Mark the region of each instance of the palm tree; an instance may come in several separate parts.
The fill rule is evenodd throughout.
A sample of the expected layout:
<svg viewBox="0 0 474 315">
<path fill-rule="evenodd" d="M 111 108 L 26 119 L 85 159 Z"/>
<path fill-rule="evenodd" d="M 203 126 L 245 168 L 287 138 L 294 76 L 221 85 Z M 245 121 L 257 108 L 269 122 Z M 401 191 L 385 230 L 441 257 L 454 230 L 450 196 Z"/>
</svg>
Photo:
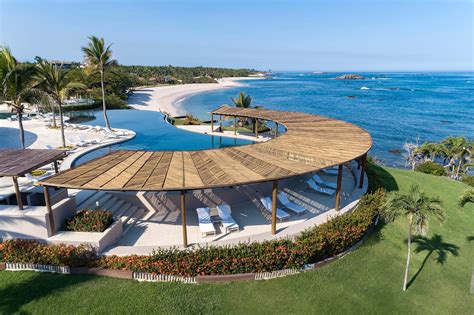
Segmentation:
<svg viewBox="0 0 474 315">
<path fill-rule="evenodd" d="M 463 165 L 470 154 L 472 149 L 471 145 L 465 137 L 448 137 L 442 141 L 442 145 L 443 145 L 445 149 L 446 155 L 449 159 L 449 165 L 454 178 L 458 179 Z M 457 161 L 457 166 L 455 165 Z"/>
<path fill-rule="evenodd" d="M 434 215 L 440 222 L 445 222 L 445 212 L 439 197 L 434 197 L 426 195 L 420 188 L 418 185 L 412 185 L 407 195 L 399 192 L 390 194 L 381 214 L 385 221 L 390 222 L 394 221 L 398 217 L 404 214 L 408 219 L 408 251 L 404 279 L 403 290 L 406 291 L 407 287 L 411 252 L 412 232 L 413 225 L 418 233 L 424 234 L 428 228 L 428 220 L 430 215 Z"/>
<path fill-rule="evenodd" d="M 461 193 L 461 194 L 459 198 L 459 202 L 458 202 L 461 207 L 463 207 L 468 203 L 474 203 L 474 188 L 470 188 L 465 190 Z"/>
<path fill-rule="evenodd" d="M 250 108 L 251 106 L 252 101 L 252 97 L 244 92 L 240 92 L 238 96 L 235 98 L 231 98 L 231 100 L 235 106 L 235 107 L 242 108 Z M 253 127 L 252 128 L 253 132 L 255 132 L 256 124 L 256 120 L 252 118 L 249 118 L 250 123 Z"/>
<path fill-rule="evenodd" d="M 252 101 L 252 97 L 244 92 L 240 92 L 238 96 L 239 97 L 233 98 L 231 96 L 231 99 L 235 106 L 241 108 L 250 108 L 251 106 Z"/>
<path fill-rule="evenodd" d="M 9 49 L 5 47 L 0 47 L 0 79 L 2 83 L 2 98 L 8 105 L 12 106 L 16 113 L 19 125 L 21 147 L 25 149 L 25 140 L 23 122 L 22 122 L 24 110 L 24 103 L 33 103 L 37 101 L 41 95 L 40 91 L 34 88 L 34 82 L 33 78 L 35 73 L 34 67 L 27 65 L 18 64 Z"/>
<path fill-rule="evenodd" d="M 440 143 L 432 142 L 426 142 L 420 146 L 419 150 L 420 152 L 423 156 L 425 161 L 428 159 L 434 162 L 436 161 L 436 159 L 444 154 L 444 146 L 439 144 Z"/>
<path fill-rule="evenodd" d="M 61 129 L 62 147 L 66 146 L 64 130 L 63 106 L 63 100 L 73 91 L 84 90 L 88 89 L 83 83 L 71 82 L 67 79 L 66 72 L 62 68 L 52 64 L 45 60 L 40 60 L 37 64 L 37 73 L 36 78 L 38 87 L 48 95 L 49 95 L 54 102 L 58 105 L 60 118 Z"/>
<path fill-rule="evenodd" d="M 105 47 L 104 39 L 94 36 L 90 36 L 88 46 L 82 47 L 82 50 L 89 65 L 98 69 L 100 73 L 102 94 L 102 98 L 104 119 L 106 124 L 106 129 L 111 129 L 109 121 L 107 116 L 105 96 L 105 90 L 104 81 L 105 69 L 110 65 L 116 63 L 112 58 L 112 52 L 110 48 L 112 44 Z"/>
</svg>

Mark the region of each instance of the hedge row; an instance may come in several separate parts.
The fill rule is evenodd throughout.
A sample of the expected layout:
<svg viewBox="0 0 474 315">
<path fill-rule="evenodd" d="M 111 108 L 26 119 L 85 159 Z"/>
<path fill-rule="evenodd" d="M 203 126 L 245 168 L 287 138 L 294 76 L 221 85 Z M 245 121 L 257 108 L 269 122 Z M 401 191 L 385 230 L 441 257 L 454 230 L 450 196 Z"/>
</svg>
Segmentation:
<svg viewBox="0 0 474 315">
<path fill-rule="evenodd" d="M 241 243 L 237 245 L 221 246 L 209 246 L 183 250 L 176 248 L 158 250 L 147 256 L 139 256 L 135 255 L 119 257 L 115 256 L 99 257 L 94 250 L 83 246 L 47 245 L 33 241 L 19 240 L 6 241 L 0 245 L 0 260 L 7 262 L 17 262 L 47 264 L 76 267 L 82 266 L 93 267 L 93 266 L 158 274 L 184 276 L 231 274 L 272 271 L 290 268 L 302 268 L 304 264 L 319 261 L 337 255 L 357 243 L 370 228 L 382 205 L 385 195 L 383 189 L 364 195 L 355 211 L 334 218 L 328 222 L 308 229 L 292 240 L 288 239 L 273 240 L 261 242 Z"/>
</svg>

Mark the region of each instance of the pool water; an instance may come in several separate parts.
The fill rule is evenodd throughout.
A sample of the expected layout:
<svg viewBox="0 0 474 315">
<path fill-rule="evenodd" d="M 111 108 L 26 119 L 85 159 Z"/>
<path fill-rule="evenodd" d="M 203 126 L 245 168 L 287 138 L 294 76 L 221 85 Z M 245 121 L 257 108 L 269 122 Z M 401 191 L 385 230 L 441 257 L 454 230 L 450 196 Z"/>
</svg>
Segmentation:
<svg viewBox="0 0 474 315">
<path fill-rule="evenodd" d="M 254 143 L 252 141 L 222 137 L 211 136 L 187 131 L 177 128 L 165 122 L 163 114 L 158 112 L 137 110 L 129 109 L 131 110 L 111 110 L 107 112 L 109 119 L 112 128 L 117 127 L 132 130 L 136 132 L 136 137 L 128 141 L 93 151 L 79 158 L 75 161 L 74 165 L 78 165 L 97 157 L 108 153 L 112 150 L 117 150 L 121 149 L 130 150 L 147 150 L 168 151 L 191 150 L 202 150 L 206 149 L 228 147 Z M 82 124 L 105 126 L 103 115 L 101 111 L 96 111 L 94 114 L 95 118 Z"/>
</svg>

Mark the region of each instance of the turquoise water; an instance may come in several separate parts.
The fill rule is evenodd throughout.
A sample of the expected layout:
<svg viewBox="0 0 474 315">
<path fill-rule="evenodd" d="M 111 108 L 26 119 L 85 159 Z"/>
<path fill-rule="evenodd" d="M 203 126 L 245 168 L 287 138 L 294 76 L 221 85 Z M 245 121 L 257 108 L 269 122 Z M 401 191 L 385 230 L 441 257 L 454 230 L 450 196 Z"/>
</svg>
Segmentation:
<svg viewBox="0 0 474 315">
<path fill-rule="evenodd" d="M 181 105 L 190 113 L 204 119 L 209 119 L 208 112 L 222 104 L 231 104 L 230 97 L 236 96 L 240 91 L 244 91 L 254 97 L 253 104 L 273 109 L 307 112 L 332 117 L 354 123 L 368 130 L 373 137 L 374 146 L 370 153 L 385 164 L 395 166 L 404 166 L 404 155 L 387 152 L 391 149 L 401 149 L 406 141 L 415 141 L 418 136 L 421 142 L 428 140 L 437 141 L 450 135 L 463 135 L 474 138 L 474 73 L 362 73 L 369 80 L 351 81 L 329 80 L 340 74 L 332 73 L 323 74 L 305 73 L 277 73 L 273 79 L 265 80 L 243 81 L 244 86 L 240 87 L 197 94 L 184 100 Z"/>
<path fill-rule="evenodd" d="M 111 150 L 123 149 L 132 150 L 163 150 L 167 151 L 182 150 L 197 150 L 249 144 L 254 143 L 250 141 L 221 137 L 213 137 L 206 135 L 185 131 L 175 127 L 165 122 L 163 114 L 157 112 L 137 110 L 109 110 L 108 115 L 112 127 L 134 130 L 136 133 L 136 137 L 129 141 L 91 152 L 76 160 L 75 166 L 96 157 L 106 154 Z M 102 113 L 99 111 L 94 113 L 95 118 L 90 121 L 81 123 L 92 125 L 105 125 Z"/>
</svg>

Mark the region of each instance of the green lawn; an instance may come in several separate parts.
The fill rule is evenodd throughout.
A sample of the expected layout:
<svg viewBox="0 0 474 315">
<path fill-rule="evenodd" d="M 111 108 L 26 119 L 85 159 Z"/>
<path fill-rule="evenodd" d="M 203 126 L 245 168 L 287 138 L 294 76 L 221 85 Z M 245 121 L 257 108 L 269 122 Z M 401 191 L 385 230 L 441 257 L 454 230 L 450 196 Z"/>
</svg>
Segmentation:
<svg viewBox="0 0 474 315">
<path fill-rule="evenodd" d="M 474 265 L 474 241 L 470 243 L 466 237 L 474 235 L 474 206 L 470 204 L 463 210 L 456 205 L 459 192 L 468 187 L 464 184 L 444 178 L 388 168 L 377 169 L 389 189 L 406 191 L 411 183 L 419 183 L 427 193 L 440 195 L 444 201 L 449 220 L 442 226 L 432 221 L 427 237 L 431 239 L 435 234 L 439 234 L 444 242 L 456 245 L 459 249 L 459 256 L 448 255 L 443 265 L 437 262 L 437 253 L 431 254 L 423 265 L 427 252 L 414 254 L 410 274 L 411 278 L 419 271 L 407 292 L 401 292 L 406 251 L 406 220 L 399 220 L 392 224 L 378 227 L 363 246 L 347 256 L 320 269 L 303 274 L 268 281 L 248 282 L 208 285 L 191 285 L 168 283 L 140 283 L 133 281 L 90 276 L 68 276 L 27 272 L 0 272 L 0 313 L 24 312 L 29 313 L 112 313 L 122 312 L 217 313 L 403 313 L 474 314 L 474 296 L 469 293 L 471 275 Z"/>
</svg>

